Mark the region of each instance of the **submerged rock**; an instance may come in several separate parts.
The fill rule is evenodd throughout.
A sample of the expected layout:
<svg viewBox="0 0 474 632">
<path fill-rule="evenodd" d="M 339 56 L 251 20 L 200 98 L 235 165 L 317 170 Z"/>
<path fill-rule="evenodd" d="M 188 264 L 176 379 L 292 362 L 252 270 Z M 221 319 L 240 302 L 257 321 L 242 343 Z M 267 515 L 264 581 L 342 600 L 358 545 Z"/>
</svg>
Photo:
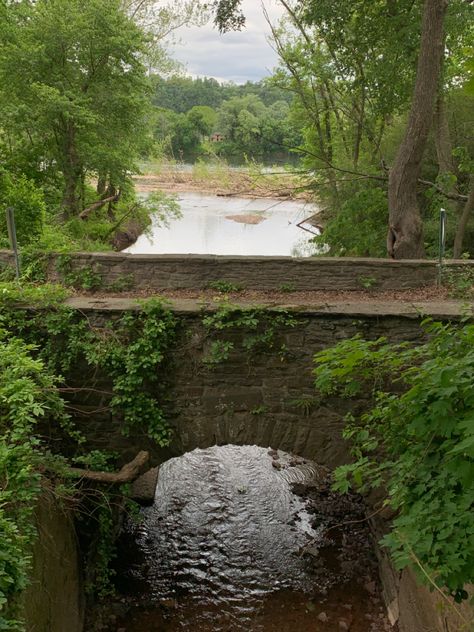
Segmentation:
<svg viewBox="0 0 474 632">
<path fill-rule="evenodd" d="M 152 505 L 155 498 L 155 492 L 158 479 L 159 467 L 156 467 L 149 470 L 134 481 L 131 487 L 131 498 L 142 505 Z"/>
</svg>

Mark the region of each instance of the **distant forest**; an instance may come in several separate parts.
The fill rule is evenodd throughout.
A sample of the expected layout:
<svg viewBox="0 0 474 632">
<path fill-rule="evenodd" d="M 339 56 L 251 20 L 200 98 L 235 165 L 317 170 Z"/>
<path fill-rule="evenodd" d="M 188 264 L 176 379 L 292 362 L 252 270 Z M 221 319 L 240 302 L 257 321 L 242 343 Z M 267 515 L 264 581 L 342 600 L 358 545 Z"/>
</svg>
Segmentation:
<svg viewBox="0 0 474 632">
<path fill-rule="evenodd" d="M 151 78 L 152 88 L 152 102 L 155 107 L 154 136 L 159 151 L 173 158 L 214 154 L 228 158 L 245 156 L 252 159 L 279 155 L 289 157 L 290 150 L 302 142 L 301 135 L 291 116 L 291 105 L 295 96 L 289 91 L 273 85 L 270 81 L 248 82 L 242 85 L 220 83 L 213 78 L 163 77 L 156 75 Z"/>
<path fill-rule="evenodd" d="M 220 83 L 216 79 L 207 77 L 194 79 L 189 77 L 179 77 L 163 78 L 157 74 L 152 77 L 153 93 L 152 102 L 157 107 L 169 109 L 177 113 L 185 113 L 195 106 L 207 106 L 217 110 L 223 102 L 232 98 L 253 95 L 257 96 L 267 107 L 278 101 L 284 101 L 290 105 L 294 97 L 291 92 L 272 85 L 266 80 L 255 82 L 249 81 L 241 85 L 230 83 Z"/>
</svg>

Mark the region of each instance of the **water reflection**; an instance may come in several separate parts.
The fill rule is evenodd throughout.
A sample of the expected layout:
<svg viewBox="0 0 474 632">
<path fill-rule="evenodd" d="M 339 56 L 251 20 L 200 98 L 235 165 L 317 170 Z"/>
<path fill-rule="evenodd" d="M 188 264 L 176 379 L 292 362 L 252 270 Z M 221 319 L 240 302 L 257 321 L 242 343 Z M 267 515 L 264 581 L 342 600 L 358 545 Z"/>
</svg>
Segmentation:
<svg viewBox="0 0 474 632">
<path fill-rule="evenodd" d="M 150 235 L 143 235 L 126 251 L 131 253 L 178 254 L 253 255 L 282 256 L 310 256 L 315 250 L 310 244 L 311 235 L 298 227 L 296 224 L 316 212 L 314 205 L 299 201 L 254 200 L 234 197 L 221 197 L 192 193 L 181 193 L 179 197 L 183 218 L 171 221 L 168 227 L 160 226 L 157 222 L 153 223 Z M 240 223 L 228 218 L 243 214 L 248 214 L 260 217 L 264 220 L 257 224 Z"/>
<path fill-rule="evenodd" d="M 383 613 L 380 599 L 376 561 L 361 499 L 353 495 L 341 496 L 330 490 L 331 480 L 327 470 L 314 463 L 279 451 L 250 446 L 230 445 L 197 450 L 166 462 L 160 469 L 154 505 L 144 511 L 144 522 L 131 528 L 121 548 L 122 569 L 118 573 L 120 591 L 131 600 L 129 609 L 113 629 L 137 632 L 177 632 L 181 630 L 207 632 L 337 632 L 349 629 L 353 632 L 382 632 L 391 629 Z"/>
<path fill-rule="evenodd" d="M 248 630 L 252 617 L 259 609 L 265 596 L 276 591 L 287 589 L 306 591 L 313 587 L 314 578 L 306 574 L 304 560 L 296 554 L 310 537 L 317 537 L 305 509 L 305 502 L 291 491 L 290 483 L 312 480 L 317 474 L 317 466 L 299 462 L 288 468 L 276 469 L 267 450 L 257 447 L 224 446 L 195 451 L 167 462 L 161 467 L 154 505 L 148 510 L 138 538 L 149 562 L 147 576 L 150 586 L 151 600 L 175 600 L 185 595 L 186 611 L 193 610 L 193 617 L 183 612 L 182 629 L 202 629 L 195 627 L 200 621 L 203 627 L 211 622 L 213 630 L 227 629 L 231 621 L 233 630 Z"/>
</svg>

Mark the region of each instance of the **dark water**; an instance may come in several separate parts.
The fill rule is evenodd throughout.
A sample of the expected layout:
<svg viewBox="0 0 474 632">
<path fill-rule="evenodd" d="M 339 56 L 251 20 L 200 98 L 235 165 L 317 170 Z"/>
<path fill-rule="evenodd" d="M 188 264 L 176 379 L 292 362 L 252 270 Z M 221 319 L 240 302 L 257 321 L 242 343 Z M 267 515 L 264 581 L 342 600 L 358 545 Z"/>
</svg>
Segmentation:
<svg viewBox="0 0 474 632">
<path fill-rule="evenodd" d="M 293 492 L 292 483 L 303 489 L 309 483 L 317 488 L 327 477 L 326 472 L 315 464 L 284 454 L 256 447 L 224 446 L 195 451 L 167 462 L 161 467 L 154 505 L 145 511 L 144 521 L 129 534 L 134 546 L 124 553 L 126 565 L 119 573 L 119 586 L 133 604 L 128 614 L 120 620 L 119 629 L 136 632 L 191 630 L 202 631 L 324 631 L 343 630 L 344 622 L 355 632 L 386 629 L 376 588 L 364 589 L 363 582 L 373 582 L 374 564 L 365 534 L 360 547 L 363 552 L 359 564 L 355 561 L 352 549 L 344 544 L 341 534 L 334 541 L 326 538 L 328 519 L 315 515 L 312 501 Z M 360 533 L 354 535 L 355 546 L 359 547 Z M 373 621 L 383 627 L 371 628 Z M 345 559 L 346 571 L 341 565 Z"/>
</svg>

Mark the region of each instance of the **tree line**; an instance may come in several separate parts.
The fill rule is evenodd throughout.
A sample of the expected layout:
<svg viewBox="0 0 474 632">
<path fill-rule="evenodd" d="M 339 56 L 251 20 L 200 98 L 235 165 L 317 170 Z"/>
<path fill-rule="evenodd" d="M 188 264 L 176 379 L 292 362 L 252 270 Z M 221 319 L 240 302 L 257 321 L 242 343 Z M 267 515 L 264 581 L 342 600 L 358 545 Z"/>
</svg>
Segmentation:
<svg viewBox="0 0 474 632">
<path fill-rule="evenodd" d="M 377 255 L 409 258 L 435 254 L 438 210 L 443 205 L 449 212 L 449 252 L 457 257 L 474 249 L 474 201 L 472 116 L 473 106 L 473 3 L 460 0 L 279 0 L 286 13 L 281 23 L 271 26 L 273 45 L 279 55 L 279 66 L 267 82 L 225 87 L 214 80 L 164 79 L 174 69 L 163 44 L 172 30 L 186 23 L 201 24 L 212 16 L 221 30 L 245 26 L 239 0 L 219 0 L 209 3 L 181 0 L 168 6 L 149 0 L 44 0 L 15 2 L 0 0 L 0 204 L 21 208 L 26 238 L 32 238 L 45 223 L 53 236 L 66 224 L 81 236 L 87 220 L 99 218 L 102 237 L 132 208 L 141 208 L 134 198 L 131 176 L 139 170 L 139 162 L 159 149 L 175 153 L 200 149 L 204 139 L 215 131 L 224 136 L 219 151 L 259 156 L 276 149 L 298 155 L 305 172 L 305 184 L 324 208 L 325 240 L 331 254 Z"/>
<path fill-rule="evenodd" d="M 279 53 L 280 66 L 275 75 L 276 85 L 294 94 L 304 137 L 300 152 L 311 175 L 310 183 L 326 207 L 327 230 L 324 237 L 332 254 L 388 254 L 395 258 L 414 258 L 432 254 L 435 217 L 441 205 L 448 207 L 451 251 L 458 258 L 466 245 L 473 250 L 472 216 L 474 205 L 472 114 L 473 108 L 473 4 L 462 0 L 357 0 L 349 3 L 342 0 L 279 0 L 286 12 L 286 21 L 272 28 L 274 46 Z M 220 29 L 241 28 L 246 22 L 238 0 L 220 0 L 216 19 Z M 367 239 L 367 228 L 374 234 L 373 240 Z"/>
</svg>

